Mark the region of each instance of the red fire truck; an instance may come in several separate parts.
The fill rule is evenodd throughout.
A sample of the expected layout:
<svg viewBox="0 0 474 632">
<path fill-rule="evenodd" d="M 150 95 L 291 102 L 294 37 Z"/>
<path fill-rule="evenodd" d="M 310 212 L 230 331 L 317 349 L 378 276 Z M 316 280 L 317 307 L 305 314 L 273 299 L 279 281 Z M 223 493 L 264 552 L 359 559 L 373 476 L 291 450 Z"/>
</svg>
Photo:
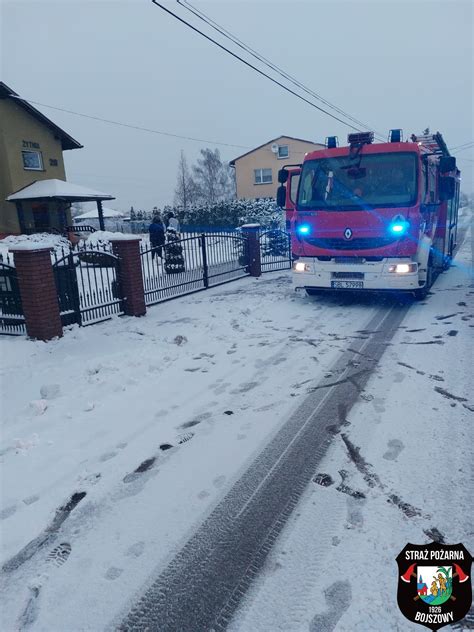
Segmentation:
<svg viewBox="0 0 474 632">
<path fill-rule="evenodd" d="M 337 137 L 328 137 L 325 149 L 306 154 L 302 165 L 286 165 L 279 173 L 278 205 L 285 209 L 287 226 L 291 234 L 294 286 L 312 294 L 324 289 L 343 290 L 387 290 L 412 292 L 419 299 L 425 298 L 437 273 L 448 267 L 456 246 L 460 180 L 460 173 L 440 133 L 412 136 L 410 141 L 402 142 L 402 130 L 391 130 L 388 143 L 374 143 L 373 132 L 349 134 L 347 147 L 337 147 Z"/>
</svg>

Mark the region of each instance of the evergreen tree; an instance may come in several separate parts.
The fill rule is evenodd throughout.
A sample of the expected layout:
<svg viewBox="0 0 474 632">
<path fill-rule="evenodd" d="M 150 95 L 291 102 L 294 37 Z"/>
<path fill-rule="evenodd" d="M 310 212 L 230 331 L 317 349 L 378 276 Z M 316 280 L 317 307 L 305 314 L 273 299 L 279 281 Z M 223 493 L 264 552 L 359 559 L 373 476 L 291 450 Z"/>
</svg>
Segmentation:
<svg viewBox="0 0 474 632">
<path fill-rule="evenodd" d="M 288 256 L 289 244 L 288 235 L 280 230 L 277 222 L 273 222 L 270 230 L 265 233 L 264 232 L 262 248 L 262 256 L 284 257 Z"/>
<path fill-rule="evenodd" d="M 165 262 L 164 264 L 165 272 L 169 274 L 181 273 L 185 271 L 185 265 L 182 246 L 180 242 L 180 238 L 177 232 L 173 228 L 168 228 L 166 234 L 167 243 L 164 249 L 165 253 Z"/>
</svg>

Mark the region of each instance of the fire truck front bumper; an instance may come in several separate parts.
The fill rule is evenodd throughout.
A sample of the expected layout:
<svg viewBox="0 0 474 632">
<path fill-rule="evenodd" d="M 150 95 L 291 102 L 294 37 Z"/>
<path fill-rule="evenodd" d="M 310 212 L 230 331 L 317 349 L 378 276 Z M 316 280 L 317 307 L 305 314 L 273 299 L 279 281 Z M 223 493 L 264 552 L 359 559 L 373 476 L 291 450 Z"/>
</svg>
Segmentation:
<svg viewBox="0 0 474 632">
<path fill-rule="evenodd" d="M 385 290 L 414 291 L 420 288 L 418 264 L 406 258 L 385 258 L 380 261 L 369 261 L 365 260 L 354 262 L 339 262 L 337 258 L 326 261 L 310 258 L 300 258 L 293 263 L 293 285 L 295 289 L 360 290 Z"/>
</svg>

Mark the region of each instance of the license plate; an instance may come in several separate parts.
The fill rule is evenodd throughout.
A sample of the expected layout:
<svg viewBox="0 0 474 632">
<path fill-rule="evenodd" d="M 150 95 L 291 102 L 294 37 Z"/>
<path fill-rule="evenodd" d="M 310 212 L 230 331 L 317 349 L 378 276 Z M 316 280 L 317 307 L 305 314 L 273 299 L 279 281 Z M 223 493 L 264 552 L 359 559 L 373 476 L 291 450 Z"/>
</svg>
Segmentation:
<svg viewBox="0 0 474 632">
<path fill-rule="evenodd" d="M 331 281 L 331 287 L 335 289 L 362 289 L 364 286 L 363 281 L 344 281 L 340 280 L 342 281 Z"/>
</svg>

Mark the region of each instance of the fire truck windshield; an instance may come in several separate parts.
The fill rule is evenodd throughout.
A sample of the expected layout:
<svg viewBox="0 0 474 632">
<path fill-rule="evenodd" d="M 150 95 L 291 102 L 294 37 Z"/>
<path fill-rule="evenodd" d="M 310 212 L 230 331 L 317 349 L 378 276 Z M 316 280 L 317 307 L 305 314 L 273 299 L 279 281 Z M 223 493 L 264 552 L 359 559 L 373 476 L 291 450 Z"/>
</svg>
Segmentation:
<svg viewBox="0 0 474 632">
<path fill-rule="evenodd" d="M 387 153 L 381 154 L 359 155 L 355 160 L 348 157 L 340 157 L 312 160 L 305 163 L 301 174 L 297 205 L 299 209 L 357 210 L 366 206 L 375 207 L 391 207 L 412 206 L 417 200 L 417 156 L 413 153 Z"/>
</svg>

